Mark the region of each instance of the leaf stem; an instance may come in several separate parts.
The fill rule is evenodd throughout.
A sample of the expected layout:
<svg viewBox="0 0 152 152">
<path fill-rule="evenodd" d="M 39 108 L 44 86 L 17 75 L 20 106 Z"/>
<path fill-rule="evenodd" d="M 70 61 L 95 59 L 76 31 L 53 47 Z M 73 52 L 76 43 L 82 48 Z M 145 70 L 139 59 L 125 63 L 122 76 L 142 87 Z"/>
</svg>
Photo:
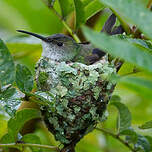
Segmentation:
<svg viewBox="0 0 152 152">
<path fill-rule="evenodd" d="M 96 128 L 96 130 L 100 131 L 111 136 L 119 141 L 124 145 L 129 148 L 132 152 L 137 152 L 137 150 L 136 150 L 131 146 L 128 144 L 129 143 L 125 141 L 121 138 L 120 138 L 119 134 L 115 134 L 110 131 L 107 130 L 102 128 Z"/>
<path fill-rule="evenodd" d="M 60 151 L 58 147 L 46 145 L 37 144 L 25 143 L 21 143 L 17 144 L 15 143 L 12 143 L 8 144 L 0 144 L 0 147 L 6 147 L 10 148 L 13 147 L 14 148 L 18 146 L 24 147 L 27 146 L 25 147 L 29 146 L 27 147 L 33 147 L 42 148 L 56 150 L 54 151 L 59 152 Z"/>
<path fill-rule="evenodd" d="M 60 17 L 60 15 L 50 3 L 49 5 L 49 2 L 45 0 L 41 0 L 48 6 L 49 9 L 53 11 L 53 12 L 60 20 L 67 30 L 77 43 L 80 43 L 81 42 L 79 38 L 68 25 L 62 17 L 61 15 Z"/>
<path fill-rule="evenodd" d="M 24 92 L 27 97 L 33 97 L 37 99 L 38 100 L 32 100 L 32 101 L 42 105 L 48 106 L 50 103 L 50 101 L 49 101 L 43 97 L 39 95 L 33 93 L 25 92 Z"/>
</svg>

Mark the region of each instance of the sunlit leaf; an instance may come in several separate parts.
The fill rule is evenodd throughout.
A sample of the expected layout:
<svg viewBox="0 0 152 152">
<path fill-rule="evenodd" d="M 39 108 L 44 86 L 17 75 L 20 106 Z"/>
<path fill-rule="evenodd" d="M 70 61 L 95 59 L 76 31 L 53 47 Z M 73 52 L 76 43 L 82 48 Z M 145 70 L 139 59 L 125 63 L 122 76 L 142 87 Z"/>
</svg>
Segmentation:
<svg viewBox="0 0 152 152">
<path fill-rule="evenodd" d="M 64 18 L 68 16 L 70 12 L 74 9 L 73 6 L 74 8 L 73 3 L 71 0 L 59 0 L 61 10 L 62 14 L 63 19 Z"/>
<path fill-rule="evenodd" d="M 33 86 L 33 78 L 32 74 L 28 68 L 26 66 L 18 64 L 16 68 L 16 83 L 19 89 L 24 92 L 30 92 L 32 90 Z"/>
<path fill-rule="evenodd" d="M 8 114 L 4 109 L 4 108 L 0 102 L 0 120 L 8 120 L 10 118 Z"/>
<path fill-rule="evenodd" d="M 1 123 L 0 128 L 0 140 L 2 136 L 7 133 L 7 121 L 5 120 L 1 120 L 0 118 L 0 125 Z"/>
<path fill-rule="evenodd" d="M 41 114 L 39 110 L 35 109 L 24 109 L 22 110 L 17 112 L 14 118 L 11 118 L 8 123 L 8 133 L 14 135 L 14 137 L 15 137 L 26 122 L 33 119 L 37 118 L 41 118 Z"/>
<path fill-rule="evenodd" d="M 84 9 L 85 13 L 85 20 L 87 20 L 98 12 L 102 10 L 104 7 L 99 1 L 100 0 L 94 0 L 88 4 Z"/>
<path fill-rule="evenodd" d="M 152 13 L 147 9 L 146 9 L 144 5 L 143 5 L 139 2 L 131 0 L 127 0 L 123 1 L 121 0 L 117 0 L 117 2 L 114 0 L 100 0 L 101 2 L 117 12 L 119 14 L 121 14 L 121 18 L 123 18 L 123 20 L 127 20 L 129 22 L 138 26 L 148 37 L 152 38 L 152 32 L 151 28 L 152 26 L 152 22 L 151 17 L 152 19 Z"/>
<path fill-rule="evenodd" d="M 121 100 L 120 96 L 116 95 L 113 95 L 110 100 L 110 102 L 120 102 Z"/>
<path fill-rule="evenodd" d="M 11 134 L 8 133 L 6 134 L 1 138 L 0 142 L 4 144 L 8 143 L 12 143 L 15 142 L 14 136 Z"/>
<path fill-rule="evenodd" d="M 152 99 L 152 93 L 151 95 L 152 89 L 152 81 L 143 79 L 142 78 L 134 77 L 122 77 L 120 80 L 121 83 L 124 84 L 125 87 L 127 87 L 131 90 L 135 91 L 137 93 L 141 96 L 148 99 Z"/>
<path fill-rule="evenodd" d="M 30 120 L 38 118 L 41 118 L 41 114 L 39 110 L 33 109 L 24 109 L 22 110 L 17 112 L 14 118 L 13 116 L 8 122 L 8 133 L 2 137 L 1 142 L 2 143 L 13 143 L 17 141 L 18 139 L 18 134 L 20 130 L 21 130 L 25 123 L 29 121 Z"/>
<path fill-rule="evenodd" d="M 123 104 L 119 102 L 112 102 L 111 104 L 113 105 L 118 109 L 119 113 L 118 127 L 118 131 L 121 132 L 124 130 L 128 129 L 131 125 L 131 114 L 127 107 Z"/>
<path fill-rule="evenodd" d="M 124 40 L 121 40 L 115 37 L 115 38 L 108 36 L 103 33 L 100 33 L 93 31 L 86 27 L 84 27 L 83 30 L 86 37 L 89 40 L 97 47 L 98 47 L 107 52 L 113 55 L 121 58 L 138 66 L 142 66 L 141 67 L 150 71 L 152 71 L 152 55 L 149 53 L 144 51 L 130 43 Z"/>
<path fill-rule="evenodd" d="M 8 49 L 5 44 L 4 44 L 2 40 L 0 40 L 0 83 L 3 87 L 3 85 L 12 84 L 14 82 L 15 78 L 15 67 L 12 56 L 11 55 Z"/>
<path fill-rule="evenodd" d="M 58 19 L 53 13 L 50 13 L 49 9 L 44 5 L 43 1 L 40 0 L 24 1 L 24 5 L 23 6 L 23 1 L 18 1 L 2 0 L 0 2 L 1 9 L 0 7 L 1 15 L 0 13 L 1 25 L 5 28 L 10 30 L 10 28 L 15 35 L 15 30 L 20 29 L 24 29 L 41 33 L 49 33 L 50 35 L 54 33 L 58 33 L 62 31 L 63 26 Z M 40 23 L 40 19 L 41 17 L 41 21 Z M 3 5 L 1 5 L 2 2 Z M 58 0 L 54 0 L 56 1 Z"/>
<path fill-rule="evenodd" d="M 17 61 L 17 63 L 20 63 L 25 65 L 31 70 L 34 72 L 35 69 L 34 68 L 36 63 L 40 57 L 42 48 L 39 41 L 35 41 L 34 39 L 28 38 L 27 39 L 23 38 L 23 39 L 21 38 L 19 42 L 16 38 L 16 40 L 12 39 L 16 42 L 12 43 L 14 41 L 11 41 L 11 43 L 7 43 L 9 49 L 13 55 L 15 61 Z"/>
<path fill-rule="evenodd" d="M 85 21 L 85 15 L 84 8 L 83 4 L 81 0 L 74 0 L 75 14 L 76 27 L 74 28 L 78 29 L 82 23 L 83 24 Z"/>
<path fill-rule="evenodd" d="M 84 6 L 86 6 L 93 1 L 91 0 L 82 0 Z"/>
<path fill-rule="evenodd" d="M 40 118 L 41 116 L 41 114 L 39 110 L 33 109 L 24 109 L 22 110 L 17 112 L 15 116 L 16 117 L 11 118 L 8 122 L 8 135 L 6 135 L 8 138 L 8 136 L 12 137 L 10 139 L 8 142 L 9 143 L 9 141 L 13 142 L 15 142 L 17 140 L 17 136 L 19 132 L 25 123 L 29 121 L 30 120 L 37 118 Z M 6 141 L 2 138 L 3 141 L 6 142 L 8 141 Z M 3 137 L 5 138 L 7 137 Z"/>
<path fill-rule="evenodd" d="M 142 129 L 148 129 L 152 128 L 152 120 L 150 121 L 149 121 L 145 123 L 138 128 Z"/>
<path fill-rule="evenodd" d="M 14 32 L 15 31 L 17 27 L 28 27 L 28 24 L 22 15 L 16 11 L 16 8 L 12 7 L 13 6 L 9 4 L 5 1 L 0 1 L 0 13 L 1 11 L 0 15 L 1 25 L 5 27 L 7 29 Z M 10 13 L 5 13 L 7 12 L 12 12 Z M 7 38 L 7 35 L 6 36 Z"/>
<path fill-rule="evenodd" d="M 36 135 L 34 134 L 27 134 L 23 136 L 22 141 L 26 143 L 37 144 L 41 144 L 40 138 Z M 32 152 L 41 152 L 41 149 L 40 148 L 32 147 L 31 148 Z"/>
</svg>

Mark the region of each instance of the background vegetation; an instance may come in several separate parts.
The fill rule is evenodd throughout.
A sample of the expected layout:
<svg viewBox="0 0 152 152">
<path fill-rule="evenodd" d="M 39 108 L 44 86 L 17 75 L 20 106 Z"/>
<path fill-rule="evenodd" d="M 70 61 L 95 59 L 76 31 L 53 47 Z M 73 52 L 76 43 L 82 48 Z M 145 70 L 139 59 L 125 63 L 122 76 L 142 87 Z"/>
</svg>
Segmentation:
<svg viewBox="0 0 152 152">
<path fill-rule="evenodd" d="M 113 94 L 112 100 L 117 102 L 121 101 L 122 104 L 116 105 L 108 104 L 108 111 L 109 115 L 107 120 L 103 123 L 99 124 L 98 128 L 103 128 L 106 130 L 95 130 L 86 136 L 77 144 L 76 149 L 77 152 L 123 152 L 136 151 L 136 147 L 141 148 L 138 150 L 147 152 L 152 151 L 151 145 L 152 141 L 152 123 L 150 122 L 141 127 L 144 123 L 151 120 L 152 112 L 152 54 L 152 47 L 151 43 L 152 35 L 152 13 L 148 10 L 151 6 L 151 0 L 126 0 L 122 2 L 122 0 L 60 0 L 56 1 L 30 0 L 0 0 L 0 38 L 4 41 L 12 55 L 16 64 L 19 63 L 26 65 L 32 72 L 34 75 L 34 67 L 41 54 L 41 44 L 37 39 L 30 37 L 23 36 L 15 32 L 18 29 L 22 29 L 46 35 L 50 35 L 56 33 L 63 33 L 68 34 L 74 31 L 77 35 L 72 34 L 76 41 L 81 41 L 90 40 L 93 44 L 102 49 L 108 48 L 106 51 L 115 56 L 120 57 L 125 60 L 125 61 L 119 72 L 121 79 L 118 80 L 119 82 Z M 120 40 L 119 38 L 108 37 L 103 34 L 99 34 L 106 20 L 111 13 L 111 10 L 118 16 L 117 25 L 122 24 L 126 31 L 128 37 Z M 10 102 L 4 103 L 2 98 L 3 96 L 1 92 L 0 97 L 0 139 L 6 134 L 9 129 L 8 121 L 13 113 L 7 110 L 7 105 L 11 109 L 9 103 Z M 46 145 L 52 145 L 56 146 L 60 144 L 55 141 L 52 135 L 38 125 L 34 133 L 34 134 L 38 136 L 41 144 Z M 119 127 L 123 127 L 123 123 L 126 123 L 126 117 L 129 123 L 124 125 L 123 132 L 120 137 L 115 135 L 121 131 Z M 84 35 L 82 34 L 81 25 L 86 24 L 97 32 L 95 32 L 87 28 L 83 28 Z M 131 28 L 133 25 L 137 25 L 137 29 L 135 31 Z M 143 38 L 140 33 L 144 33 L 144 40 L 140 38 Z M 127 146 L 130 141 L 131 148 Z M 59 14 L 55 14 L 55 9 Z M 27 148 L 27 151 L 32 150 Z M 130 129 L 131 126 L 134 130 Z M 86 40 L 84 37 L 85 34 Z"/>
</svg>

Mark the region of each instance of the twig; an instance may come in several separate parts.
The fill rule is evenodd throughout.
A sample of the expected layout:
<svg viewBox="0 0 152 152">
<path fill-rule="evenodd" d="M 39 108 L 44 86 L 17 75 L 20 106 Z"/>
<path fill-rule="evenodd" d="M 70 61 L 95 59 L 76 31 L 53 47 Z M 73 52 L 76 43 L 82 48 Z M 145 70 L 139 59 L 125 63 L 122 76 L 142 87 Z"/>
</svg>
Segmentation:
<svg viewBox="0 0 152 152">
<path fill-rule="evenodd" d="M 52 5 L 48 4 L 50 3 L 45 0 L 41 0 L 45 3 L 45 6 L 46 4 L 48 8 L 53 11 L 53 12 L 60 20 L 70 34 L 75 40 L 78 44 L 79 43 L 81 42 L 79 38 L 72 30 L 65 21 L 62 17 L 61 15 L 60 17 L 60 15 L 55 9 Z"/>
<path fill-rule="evenodd" d="M 25 146 L 28 147 L 33 147 L 42 148 L 54 150 L 57 152 L 60 152 L 59 148 L 54 146 L 44 145 L 39 144 L 35 144 L 25 143 L 27 144 L 23 143 L 18 144 L 14 143 L 9 143 L 11 144 L 0 144 L 0 147 L 3 147 L 1 148 L 6 147 L 10 148 L 14 147 L 14 148 L 18 146 L 25 147 Z"/>
<path fill-rule="evenodd" d="M 119 141 L 124 145 L 129 148 L 132 152 L 137 152 L 137 150 L 136 150 L 131 146 L 128 144 L 129 143 L 120 138 L 120 136 L 111 132 L 111 131 L 106 130 L 102 128 L 96 128 L 96 130 L 100 131 L 111 136 Z"/>
</svg>

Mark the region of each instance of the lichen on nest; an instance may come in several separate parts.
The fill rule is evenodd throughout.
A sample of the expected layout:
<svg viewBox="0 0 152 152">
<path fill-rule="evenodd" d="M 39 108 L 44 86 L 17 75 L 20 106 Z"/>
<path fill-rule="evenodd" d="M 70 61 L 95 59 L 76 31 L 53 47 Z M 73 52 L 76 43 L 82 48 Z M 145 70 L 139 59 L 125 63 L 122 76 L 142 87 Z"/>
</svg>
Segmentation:
<svg viewBox="0 0 152 152">
<path fill-rule="evenodd" d="M 111 75 L 116 73 L 116 69 L 114 65 L 106 60 L 106 58 L 92 65 L 87 65 L 80 63 L 67 63 L 63 62 L 59 63 L 48 59 L 43 57 L 39 61 L 37 65 L 37 70 L 36 75 L 37 85 L 39 90 L 36 94 L 42 95 L 50 101 L 48 107 L 41 106 L 42 112 L 45 121 L 49 129 L 54 135 L 56 139 L 65 145 L 72 144 L 76 144 L 84 135 L 93 130 L 98 121 L 103 121 L 105 114 L 106 106 L 110 98 L 115 85 L 109 79 Z"/>
</svg>

